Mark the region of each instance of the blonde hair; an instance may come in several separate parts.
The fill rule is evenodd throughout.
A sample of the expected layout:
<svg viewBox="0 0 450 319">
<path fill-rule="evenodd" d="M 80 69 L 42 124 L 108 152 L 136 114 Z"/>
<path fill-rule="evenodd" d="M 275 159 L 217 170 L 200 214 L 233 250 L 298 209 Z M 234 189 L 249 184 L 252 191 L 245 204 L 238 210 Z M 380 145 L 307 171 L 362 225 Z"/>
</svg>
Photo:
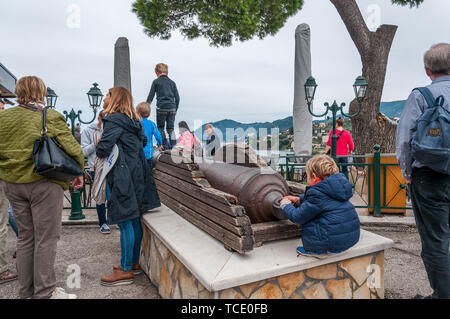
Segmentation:
<svg viewBox="0 0 450 319">
<path fill-rule="evenodd" d="M 115 87 L 109 90 L 110 97 L 110 101 L 106 109 L 103 111 L 105 116 L 114 113 L 121 113 L 132 119 L 134 118 L 139 121 L 141 121 L 141 117 L 135 110 L 133 106 L 133 102 L 131 94 L 126 88 L 122 87 Z"/>
<path fill-rule="evenodd" d="M 164 73 L 168 74 L 168 65 L 167 65 L 163 63 L 160 63 L 156 65 L 155 70 L 156 73 L 160 74 Z"/>
<path fill-rule="evenodd" d="M 136 108 L 137 113 L 143 118 L 148 118 L 150 115 L 151 111 L 150 104 L 146 102 L 142 102 L 138 104 Z"/>
<path fill-rule="evenodd" d="M 43 81 L 39 78 L 35 76 L 27 76 L 19 79 L 16 84 L 15 89 L 15 93 L 17 96 L 17 100 L 18 104 L 27 104 L 33 102 L 43 104 L 45 104 L 45 98 L 47 95 L 47 89 Z"/>
<path fill-rule="evenodd" d="M 307 161 L 306 166 L 306 172 L 311 178 L 313 173 L 315 175 L 322 180 L 332 175 L 339 173 L 339 169 L 334 160 L 330 157 L 326 155 L 317 155 Z"/>
<path fill-rule="evenodd" d="M 440 43 L 435 45 L 434 45 L 425 53 L 424 58 L 424 63 L 426 68 L 430 70 L 433 75 L 440 74 L 445 74 L 450 75 L 450 43 Z"/>
</svg>

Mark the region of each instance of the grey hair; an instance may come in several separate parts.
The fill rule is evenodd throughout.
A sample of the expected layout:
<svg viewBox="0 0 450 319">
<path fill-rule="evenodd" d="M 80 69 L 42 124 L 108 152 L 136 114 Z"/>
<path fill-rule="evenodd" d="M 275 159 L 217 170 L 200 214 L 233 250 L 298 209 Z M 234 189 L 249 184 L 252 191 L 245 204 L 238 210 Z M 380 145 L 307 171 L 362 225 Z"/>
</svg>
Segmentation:
<svg viewBox="0 0 450 319">
<path fill-rule="evenodd" d="M 435 45 L 434 45 L 425 53 L 424 58 L 424 63 L 426 68 L 430 70 L 432 74 L 450 74 L 450 43 L 440 43 Z"/>
</svg>

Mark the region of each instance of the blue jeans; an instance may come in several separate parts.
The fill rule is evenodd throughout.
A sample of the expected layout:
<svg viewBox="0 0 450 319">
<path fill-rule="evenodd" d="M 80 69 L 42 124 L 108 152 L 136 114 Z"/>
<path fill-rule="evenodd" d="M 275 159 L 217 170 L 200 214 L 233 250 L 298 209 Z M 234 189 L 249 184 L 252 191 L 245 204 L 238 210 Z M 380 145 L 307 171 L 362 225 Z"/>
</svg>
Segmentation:
<svg viewBox="0 0 450 319">
<path fill-rule="evenodd" d="M 12 208 L 10 204 L 9 204 L 8 208 L 9 218 L 9 223 L 11 227 L 15 233 L 18 238 L 18 230 L 16 221 L 14 217 Z"/>
<path fill-rule="evenodd" d="M 103 224 L 107 224 L 106 213 L 106 208 L 105 204 L 100 204 L 102 205 L 96 205 L 96 207 L 100 228 Z M 90 174 L 92 181 L 94 180 L 95 176 L 95 172 L 91 171 Z"/>
<path fill-rule="evenodd" d="M 121 258 L 121 263 L 120 267 L 122 271 L 132 271 L 132 265 L 139 263 L 140 252 L 142 239 L 143 235 L 142 226 L 139 218 L 135 218 L 118 224 L 120 231 Z"/>
</svg>

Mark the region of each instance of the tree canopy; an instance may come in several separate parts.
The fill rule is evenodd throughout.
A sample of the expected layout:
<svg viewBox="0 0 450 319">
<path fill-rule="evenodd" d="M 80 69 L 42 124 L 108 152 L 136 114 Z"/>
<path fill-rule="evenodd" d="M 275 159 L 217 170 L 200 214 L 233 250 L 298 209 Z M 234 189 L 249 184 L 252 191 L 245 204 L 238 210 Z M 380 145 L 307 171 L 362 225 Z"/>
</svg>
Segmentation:
<svg viewBox="0 0 450 319">
<path fill-rule="evenodd" d="M 282 28 L 288 18 L 296 13 L 302 8 L 303 0 L 278 1 L 270 0 L 137 0 L 133 5 L 133 11 L 138 17 L 144 27 L 144 31 L 148 36 L 163 39 L 169 39 L 173 30 L 177 29 L 188 39 L 203 37 L 207 38 L 212 46 L 231 46 L 234 39 L 241 41 L 250 40 L 256 36 L 262 39 L 269 35 L 274 35 Z"/>
<path fill-rule="evenodd" d="M 207 38 L 212 46 L 232 46 L 233 40 L 246 41 L 256 37 L 262 39 L 269 35 L 275 35 L 284 25 L 288 18 L 296 14 L 303 6 L 304 0 L 135 0 L 132 10 L 138 17 L 144 28 L 144 32 L 150 37 L 157 37 L 165 40 L 170 39 L 173 30 L 179 30 L 181 34 L 190 39 L 201 37 Z M 403 5 L 418 6 L 425 0 L 392 0 L 393 4 Z"/>
</svg>

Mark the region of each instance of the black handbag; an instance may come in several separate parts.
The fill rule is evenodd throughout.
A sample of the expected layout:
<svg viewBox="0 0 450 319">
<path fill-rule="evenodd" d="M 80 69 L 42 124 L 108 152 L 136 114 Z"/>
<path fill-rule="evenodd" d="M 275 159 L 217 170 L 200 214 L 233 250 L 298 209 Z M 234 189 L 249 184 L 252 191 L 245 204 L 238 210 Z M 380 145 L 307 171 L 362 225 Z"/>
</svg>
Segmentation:
<svg viewBox="0 0 450 319">
<path fill-rule="evenodd" d="M 66 153 L 58 142 L 54 138 L 50 138 L 47 134 L 46 122 L 47 110 L 45 107 L 42 112 L 43 114 L 43 128 L 41 133 L 42 135 L 41 139 L 35 141 L 32 155 L 34 163 L 36 167 L 35 172 L 40 175 L 52 180 L 63 181 L 71 181 L 76 177 L 82 175 L 83 173 L 77 161 L 76 161 Z"/>
</svg>

